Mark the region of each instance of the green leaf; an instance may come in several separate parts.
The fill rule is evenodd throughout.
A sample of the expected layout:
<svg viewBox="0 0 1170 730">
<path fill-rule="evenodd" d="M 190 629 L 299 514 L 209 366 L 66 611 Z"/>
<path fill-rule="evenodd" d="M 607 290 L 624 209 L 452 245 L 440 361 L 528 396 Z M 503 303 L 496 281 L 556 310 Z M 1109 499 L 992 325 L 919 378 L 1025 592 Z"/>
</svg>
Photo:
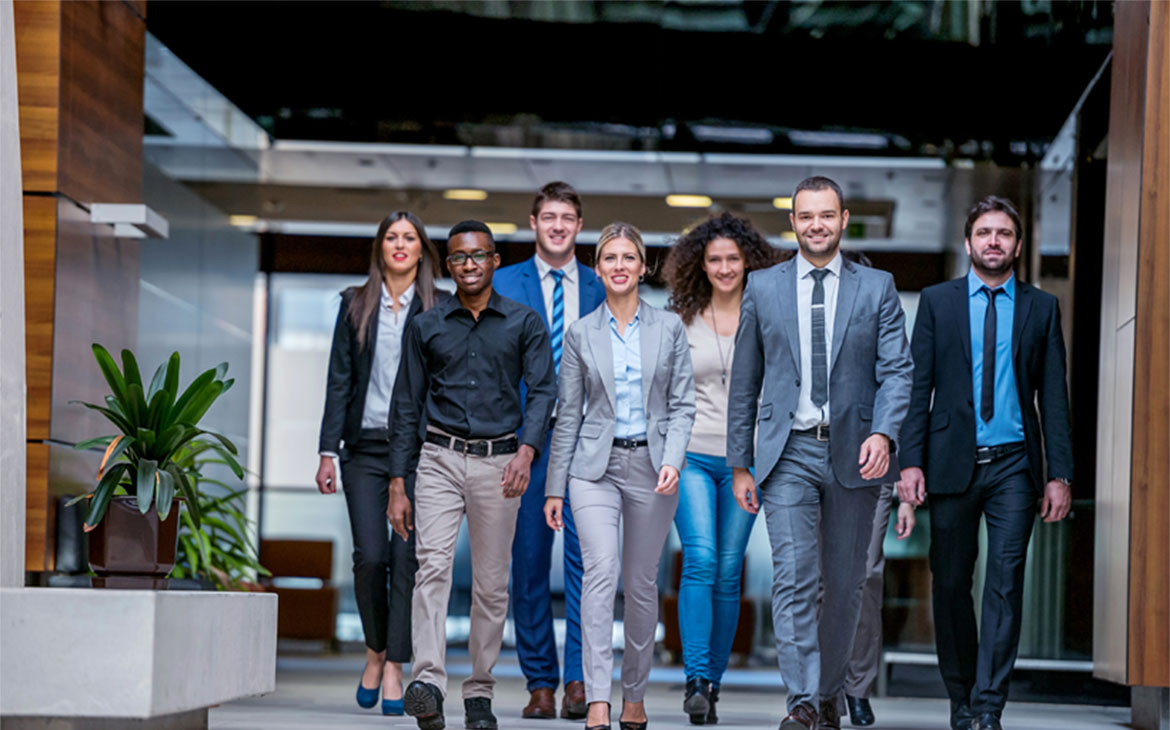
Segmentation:
<svg viewBox="0 0 1170 730">
<path fill-rule="evenodd" d="M 225 361 L 218 364 L 214 370 L 215 374 L 215 379 L 219 380 L 223 379 L 229 367 L 229 363 Z"/>
<path fill-rule="evenodd" d="M 207 435 L 212 437 L 219 441 L 232 455 L 238 455 L 238 449 L 234 443 L 229 439 L 221 434 L 210 430 L 199 430 L 200 435 Z"/>
<path fill-rule="evenodd" d="M 109 452 L 109 454 L 103 457 L 102 468 L 114 463 L 126 450 L 131 445 L 137 441 L 132 437 L 126 436 L 122 436 L 116 445 Z"/>
<path fill-rule="evenodd" d="M 123 349 L 121 353 L 123 364 L 123 370 L 125 381 L 128 385 L 136 384 L 141 388 L 143 384 L 136 359 L 132 352 L 128 349 Z"/>
<path fill-rule="evenodd" d="M 106 395 L 104 399 L 106 404 L 109 409 L 128 421 L 130 420 L 127 409 L 122 401 L 112 395 Z"/>
<path fill-rule="evenodd" d="M 109 352 L 99 344 L 93 343 L 92 348 L 99 367 L 115 397 L 124 401 L 126 397 L 126 382 Z"/>
<path fill-rule="evenodd" d="M 166 362 L 159 365 L 154 374 L 147 394 L 147 400 L 152 402 L 155 395 L 163 390 L 165 382 L 166 370 Z"/>
<path fill-rule="evenodd" d="M 235 382 L 235 379 L 228 379 L 223 381 L 223 389 L 221 395 L 231 389 Z"/>
<path fill-rule="evenodd" d="M 127 387 L 127 415 L 130 422 L 140 427 L 146 425 L 146 420 L 148 411 L 148 407 L 145 400 L 145 395 L 140 383 L 129 383 Z"/>
<path fill-rule="evenodd" d="M 102 447 L 103 449 L 109 445 L 116 436 L 110 435 L 89 439 L 73 445 L 75 450 L 87 450 L 96 447 Z"/>
<path fill-rule="evenodd" d="M 119 463 L 106 472 L 95 488 L 85 522 L 86 531 L 92 530 L 104 517 L 110 500 L 114 495 L 115 489 L 120 479 L 130 468 L 129 464 Z"/>
<path fill-rule="evenodd" d="M 175 464 L 171 463 L 165 467 L 167 471 L 171 473 L 180 488 L 191 516 L 196 532 L 201 528 L 201 511 L 196 490 L 189 480 L 185 472 L 178 468 Z"/>
<path fill-rule="evenodd" d="M 158 463 L 150 459 L 139 459 L 136 483 L 137 487 L 137 502 L 140 513 L 146 514 L 149 510 L 153 500 L 156 486 L 156 476 Z"/>
<path fill-rule="evenodd" d="M 180 364 L 180 356 L 177 351 L 172 353 L 167 363 L 167 369 L 164 388 L 172 394 L 172 399 L 178 392 L 178 387 Z"/>
<path fill-rule="evenodd" d="M 126 435 L 134 435 L 135 431 L 130 425 L 126 419 L 109 409 L 94 404 L 78 401 L 71 401 L 72 404 L 79 404 L 87 408 L 100 412 Z"/>
<path fill-rule="evenodd" d="M 218 445 L 211 446 L 225 461 L 237 478 L 243 479 L 244 475 L 244 471 L 242 467 L 230 452 Z"/>
<path fill-rule="evenodd" d="M 157 472 L 158 476 L 158 486 L 157 507 L 160 520 L 166 520 L 172 507 L 175 491 L 175 484 L 173 475 L 168 472 L 164 469 Z"/>
<path fill-rule="evenodd" d="M 178 417 L 186 408 L 188 403 L 194 398 L 206 387 L 214 381 L 215 377 L 215 370 L 208 370 L 199 375 L 186 389 L 176 402 L 172 410 L 176 416 L 175 421 L 182 421 Z"/>
<path fill-rule="evenodd" d="M 213 381 L 193 397 L 175 417 L 175 421 L 195 426 L 214 402 L 222 394 L 223 386 L 222 381 Z"/>
<path fill-rule="evenodd" d="M 137 429 L 137 439 L 141 446 L 143 455 L 158 456 L 155 452 L 154 445 L 155 447 L 156 436 L 155 432 L 147 428 L 141 427 Z M 156 462 L 161 459 L 155 458 Z"/>
<path fill-rule="evenodd" d="M 66 507 L 70 507 L 87 498 L 91 498 L 92 494 L 88 492 L 76 496 L 69 500 L 64 506 Z"/>
</svg>

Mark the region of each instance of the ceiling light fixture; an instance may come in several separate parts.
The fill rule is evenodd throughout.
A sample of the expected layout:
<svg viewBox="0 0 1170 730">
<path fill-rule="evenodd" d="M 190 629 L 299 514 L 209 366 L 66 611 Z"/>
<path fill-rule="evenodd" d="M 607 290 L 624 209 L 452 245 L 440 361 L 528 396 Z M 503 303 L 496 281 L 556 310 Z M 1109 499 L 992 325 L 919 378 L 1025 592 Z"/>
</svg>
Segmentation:
<svg viewBox="0 0 1170 730">
<path fill-rule="evenodd" d="M 258 217 L 254 215 L 239 214 L 229 215 L 229 224 L 235 227 L 250 227 L 255 225 L 258 221 Z"/>
<path fill-rule="evenodd" d="M 507 235 L 515 233 L 518 229 L 516 224 L 505 222 L 486 222 L 486 224 L 493 234 L 494 235 Z"/>
<path fill-rule="evenodd" d="M 666 202 L 668 206 L 680 208 L 709 208 L 712 204 L 712 200 L 709 196 L 693 194 L 672 194 L 666 196 Z"/>
<path fill-rule="evenodd" d="M 785 197 L 777 197 L 773 198 L 772 203 L 773 207 L 780 210 L 792 210 L 793 206 L 793 198 L 787 196 Z"/>
<path fill-rule="evenodd" d="M 487 191 L 479 189 L 448 189 L 443 192 L 443 198 L 447 200 L 464 201 L 482 201 L 487 199 L 488 195 Z"/>
</svg>

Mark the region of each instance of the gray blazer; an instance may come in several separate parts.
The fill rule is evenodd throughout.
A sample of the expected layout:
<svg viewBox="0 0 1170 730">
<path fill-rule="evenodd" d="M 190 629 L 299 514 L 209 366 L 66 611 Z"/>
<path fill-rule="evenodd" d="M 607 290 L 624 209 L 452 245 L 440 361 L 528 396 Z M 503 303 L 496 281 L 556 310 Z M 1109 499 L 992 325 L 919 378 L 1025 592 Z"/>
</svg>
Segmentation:
<svg viewBox="0 0 1170 730">
<path fill-rule="evenodd" d="M 856 265 L 845 259 L 842 266 L 831 347 L 829 383 L 831 460 L 837 481 L 847 487 L 875 486 L 896 478 L 900 469 L 892 452 L 888 474 L 872 481 L 860 477 L 858 459 L 862 442 L 873 433 L 883 433 L 897 444 L 902 423 L 908 411 L 913 371 L 902 308 L 890 273 Z M 800 391 L 800 344 L 797 315 L 796 257 L 772 267 L 750 273 L 744 293 L 729 389 L 727 463 L 729 467 L 754 467 L 757 485 L 765 481 L 783 453 L 792 425 Z M 753 445 L 758 415 L 758 455 Z"/>
<path fill-rule="evenodd" d="M 599 306 L 596 310 L 573 323 L 566 332 L 558 380 L 559 388 L 556 424 L 552 435 L 545 493 L 547 497 L 563 497 L 570 476 L 594 482 L 601 479 L 606 470 L 612 448 L 616 421 L 615 390 L 608 307 Z M 639 315 L 643 403 L 647 427 L 648 447 L 655 472 L 668 464 L 682 471 L 695 415 L 695 399 L 692 364 L 683 322 L 676 314 L 658 309 L 640 299 Z"/>
</svg>

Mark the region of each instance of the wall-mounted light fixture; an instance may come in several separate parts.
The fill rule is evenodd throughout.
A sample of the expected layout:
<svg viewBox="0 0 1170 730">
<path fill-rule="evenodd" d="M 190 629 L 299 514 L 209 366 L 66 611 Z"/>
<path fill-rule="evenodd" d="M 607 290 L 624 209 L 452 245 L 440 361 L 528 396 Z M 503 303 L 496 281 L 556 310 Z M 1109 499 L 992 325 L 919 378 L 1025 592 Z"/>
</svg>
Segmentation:
<svg viewBox="0 0 1170 730">
<path fill-rule="evenodd" d="M 169 226 L 166 219 L 144 204 L 112 204 L 95 203 L 90 205 L 90 218 L 92 223 L 113 225 L 116 237 L 167 239 L 169 234 Z"/>
<path fill-rule="evenodd" d="M 487 199 L 488 195 L 487 191 L 479 189 L 448 189 L 443 192 L 443 198 L 447 200 L 464 201 L 482 201 Z"/>
<path fill-rule="evenodd" d="M 507 235 L 515 233 L 518 229 L 516 224 L 508 222 L 486 222 L 485 225 L 487 225 L 494 235 Z"/>
</svg>

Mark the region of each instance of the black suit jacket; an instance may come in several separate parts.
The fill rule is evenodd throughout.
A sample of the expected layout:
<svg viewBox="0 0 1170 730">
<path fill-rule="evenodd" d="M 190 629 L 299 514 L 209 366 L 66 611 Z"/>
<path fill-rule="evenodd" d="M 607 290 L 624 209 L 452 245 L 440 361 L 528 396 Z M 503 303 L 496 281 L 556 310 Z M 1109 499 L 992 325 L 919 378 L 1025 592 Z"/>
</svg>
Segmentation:
<svg viewBox="0 0 1170 730">
<path fill-rule="evenodd" d="M 955 494 L 966 491 L 975 467 L 976 429 L 973 396 L 969 300 L 966 276 L 922 290 L 911 346 L 914 363 L 914 377 L 909 412 L 902 428 L 900 466 L 924 468 L 928 493 Z M 1073 479 L 1073 459 L 1068 413 L 1065 353 L 1057 298 L 1017 279 L 1013 321 L 1012 354 L 1031 476 L 1037 492 L 1042 492 L 1044 484 L 1044 453 L 1046 449 L 1048 478 Z"/>
<path fill-rule="evenodd" d="M 362 418 L 374 355 L 381 306 L 375 310 L 368 323 L 365 349 L 359 349 L 357 331 L 348 315 L 349 304 L 354 294 L 353 290 L 346 290 L 342 295 L 342 300 L 335 326 L 328 369 L 326 400 L 319 440 L 319 452 L 338 453 L 342 441 L 353 442 L 360 437 Z M 407 311 L 407 326 L 415 315 L 422 311 L 422 303 L 416 292 Z M 445 292 L 436 292 L 440 302 L 447 295 Z"/>
</svg>

